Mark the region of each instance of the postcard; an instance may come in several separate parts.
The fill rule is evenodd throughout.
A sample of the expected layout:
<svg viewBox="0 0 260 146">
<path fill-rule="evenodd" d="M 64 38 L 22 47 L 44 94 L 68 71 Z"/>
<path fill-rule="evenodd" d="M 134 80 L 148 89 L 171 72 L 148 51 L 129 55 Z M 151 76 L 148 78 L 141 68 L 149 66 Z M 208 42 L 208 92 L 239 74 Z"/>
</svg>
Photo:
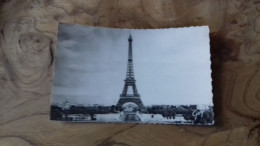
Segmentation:
<svg viewBox="0 0 260 146">
<path fill-rule="evenodd" d="M 60 23 L 58 28 L 57 45 L 54 61 L 55 65 L 51 98 L 51 110 L 50 119 L 58 121 L 97 123 L 132 123 L 155 124 L 178 124 L 201 125 L 214 125 L 214 117 L 212 97 L 211 70 L 209 35 L 209 27 L 205 26 L 161 29 L 125 29 L 107 28 L 77 25 Z"/>
</svg>

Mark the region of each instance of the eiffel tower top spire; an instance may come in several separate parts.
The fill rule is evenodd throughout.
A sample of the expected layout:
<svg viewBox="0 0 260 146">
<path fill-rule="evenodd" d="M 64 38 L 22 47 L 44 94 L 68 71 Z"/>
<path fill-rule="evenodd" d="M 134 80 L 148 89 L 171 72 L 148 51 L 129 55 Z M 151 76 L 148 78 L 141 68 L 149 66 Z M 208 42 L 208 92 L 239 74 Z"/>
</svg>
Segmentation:
<svg viewBox="0 0 260 146">
<path fill-rule="evenodd" d="M 132 42 L 133 40 L 131 35 L 130 33 L 128 40 L 129 44 L 128 51 L 128 59 L 127 70 L 126 79 L 130 78 L 134 79 L 134 73 L 133 66 L 133 62 L 132 47 Z"/>
<path fill-rule="evenodd" d="M 132 37 L 130 33 L 128 40 L 128 41 L 132 41 Z"/>
</svg>

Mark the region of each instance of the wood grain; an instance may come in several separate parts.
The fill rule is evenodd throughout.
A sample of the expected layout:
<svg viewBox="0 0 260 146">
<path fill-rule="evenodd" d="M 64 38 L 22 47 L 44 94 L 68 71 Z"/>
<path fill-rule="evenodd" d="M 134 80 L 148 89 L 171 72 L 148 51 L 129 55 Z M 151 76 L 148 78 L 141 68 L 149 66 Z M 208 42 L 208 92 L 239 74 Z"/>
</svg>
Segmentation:
<svg viewBox="0 0 260 146">
<path fill-rule="evenodd" d="M 0 15 L 0 146 L 84 146 L 88 145 L 109 146 L 115 145 L 130 146 L 152 145 L 165 146 L 184 146 L 188 145 L 195 146 L 218 146 L 222 145 L 243 146 L 260 146 L 260 0 L 160 0 L 133 0 L 129 1 L 119 0 L 102 1 L 97 0 L 3 0 L 0 3 L 1 8 Z M 211 42 L 213 90 L 214 96 L 216 126 L 181 126 L 159 125 L 111 124 L 91 124 L 54 122 L 49 120 L 50 100 L 53 66 L 53 56 L 55 52 L 57 29 L 58 22 L 108 27 L 125 28 L 160 28 L 209 25 Z"/>
</svg>

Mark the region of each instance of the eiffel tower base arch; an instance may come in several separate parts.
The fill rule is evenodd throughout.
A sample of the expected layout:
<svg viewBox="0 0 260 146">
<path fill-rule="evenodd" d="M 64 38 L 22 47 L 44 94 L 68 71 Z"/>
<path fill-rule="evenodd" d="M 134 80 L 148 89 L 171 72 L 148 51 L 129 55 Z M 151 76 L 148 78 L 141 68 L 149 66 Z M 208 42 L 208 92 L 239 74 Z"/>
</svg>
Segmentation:
<svg viewBox="0 0 260 146">
<path fill-rule="evenodd" d="M 138 107 L 140 112 L 144 113 L 147 112 L 147 111 L 140 98 L 141 97 L 120 97 L 119 102 L 118 100 L 116 107 L 117 105 L 118 109 L 122 110 L 122 105 L 128 102 L 130 102 L 135 103 Z"/>
</svg>

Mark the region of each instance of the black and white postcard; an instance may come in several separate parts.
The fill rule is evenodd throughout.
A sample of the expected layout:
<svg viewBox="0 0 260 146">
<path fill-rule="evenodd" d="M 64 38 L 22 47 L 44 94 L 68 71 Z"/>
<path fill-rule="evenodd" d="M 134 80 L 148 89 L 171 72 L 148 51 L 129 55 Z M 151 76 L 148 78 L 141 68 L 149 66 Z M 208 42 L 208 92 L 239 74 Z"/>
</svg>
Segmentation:
<svg viewBox="0 0 260 146">
<path fill-rule="evenodd" d="M 58 29 L 57 47 L 55 54 L 55 68 L 54 72 L 51 105 L 51 120 L 78 122 L 128 123 L 167 124 L 214 125 L 214 117 L 212 97 L 210 50 L 209 39 L 209 30 L 208 26 L 161 29 L 121 29 L 94 27 L 60 23 Z"/>
</svg>

